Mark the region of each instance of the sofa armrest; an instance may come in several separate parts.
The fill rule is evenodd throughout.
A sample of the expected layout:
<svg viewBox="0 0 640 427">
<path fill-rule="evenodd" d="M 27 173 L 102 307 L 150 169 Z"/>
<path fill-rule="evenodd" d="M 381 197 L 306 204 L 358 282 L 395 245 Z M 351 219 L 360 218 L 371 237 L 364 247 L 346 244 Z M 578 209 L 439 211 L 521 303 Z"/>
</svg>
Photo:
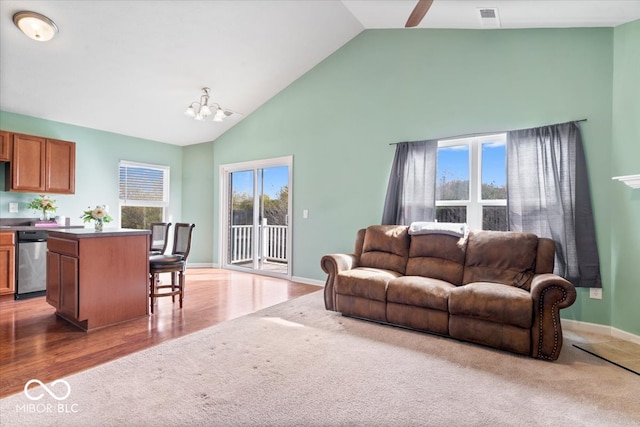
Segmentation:
<svg viewBox="0 0 640 427">
<path fill-rule="evenodd" d="M 576 290 L 570 282 L 555 274 L 546 273 L 535 275 L 532 281 L 530 290 L 533 302 L 532 351 L 532 357 L 549 360 L 556 360 L 559 356 L 563 340 L 559 311 L 562 308 L 570 307 L 576 299 Z"/>
<path fill-rule="evenodd" d="M 328 274 L 324 290 L 325 302 L 325 309 L 335 311 L 335 295 L 334 284 L 338 273 L 357 267 L 357 256 L 353 254 L 330 254 L 322 257 L 321 262 L 321 267 L 324 272 Z"/>
</svg>

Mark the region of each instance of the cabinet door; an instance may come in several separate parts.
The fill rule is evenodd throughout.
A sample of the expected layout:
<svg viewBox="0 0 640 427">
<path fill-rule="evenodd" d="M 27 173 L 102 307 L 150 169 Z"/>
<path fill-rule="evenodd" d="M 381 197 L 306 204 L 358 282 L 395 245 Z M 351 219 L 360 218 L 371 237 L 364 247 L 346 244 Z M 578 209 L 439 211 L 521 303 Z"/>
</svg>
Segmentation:
<svg viewBox="0 0 640 427">
<path fill-rule="evenodd" d="M 75 143 L 71 142 L 47 139 L 46 142 L 46 178 L 45 186 L 47 192 L 66 194 L 74 194 L 75 190 Z"/>
<path fill-rule="evenodd" d="M 0 235 L 0 295 L 9 294 L 13 294 L 15 291 L 15 246 L 14 241 L 15 237 L 15 233 L 11 232 L 2 232 Z"/>
<path fill-rule="evenodd" d="M 78 317 L 78 259 L 64 255 L 60 255 L 60 290 L 59 311 L 75 319 Z"/>
<path fill-rule="evenodd" d="M 46 301 L 51 305 L 57 309 L 59 309 L 60 292 L 60 254 L 49 251 L 47 253 L 47 262 L 46 293 Z"/>
<path fill-rule="evenodd" d="M 0 131 L 0 162 L 9 161 L 11 160 L 11 133 L 4 131 Z"/>
<path fill-rule="evenodd" d="M 41 192 L 45 191 L 45 170 L 46 148 L 46 142 L 44 138 L 28 135 L 14 134 L 13 139 L 13 149 L 11 165 L 11 189 L 17 191 Z"/>
</svg>

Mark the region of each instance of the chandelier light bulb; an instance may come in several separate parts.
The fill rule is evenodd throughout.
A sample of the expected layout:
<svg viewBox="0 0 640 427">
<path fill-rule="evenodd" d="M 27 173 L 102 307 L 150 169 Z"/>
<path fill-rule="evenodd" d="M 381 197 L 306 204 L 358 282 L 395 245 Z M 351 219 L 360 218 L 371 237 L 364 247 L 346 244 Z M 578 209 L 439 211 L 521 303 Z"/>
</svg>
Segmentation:
<svg viewBox="0 0 640 427">
<path fill-rule="evenodd" d="M 219 107 L 218 107 L 214 116 L 213 121 L 220 122 L 222 122 L 225 117 L 224 111 Z"/>
<path fill-rule="evenodd" d="M 192 105 L 191 105 L 185 110 L 184 114 L 187 116 L 194 118 L 196 117 L 196 114 L 194 109 Z"/>
</svg>

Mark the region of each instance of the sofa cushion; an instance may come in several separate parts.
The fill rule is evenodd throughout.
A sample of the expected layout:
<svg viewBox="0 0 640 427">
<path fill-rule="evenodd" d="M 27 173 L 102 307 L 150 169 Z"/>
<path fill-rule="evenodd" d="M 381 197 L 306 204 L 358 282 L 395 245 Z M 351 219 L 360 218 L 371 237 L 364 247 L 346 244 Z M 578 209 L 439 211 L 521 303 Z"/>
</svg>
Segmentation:
<svg viewBox="0 0 640 427">
<path fill-rule="evenodd" d="M 405 272 L 409 247 L 409 242 L 408 227 L 404 226 L 388 225 L 376 225 L 367 228 L 365 234 L 362 253 L 360 257 L 360 266 L 394 271 L 404 274 Z"/>
<path fill-rule="evenodd" d="M 426 277 L 414 276 L 403 276 L 393 279 L 388 283 L 387 292 L 387 301 L 406 305 L 429 308 L 444 311 L 448 311 L 448 301 L 450 290 L 456 287 L 445 281 Z"/>
<path fill-rule="evenodd" d="M 533 301 L 528 291 L 511 286 L 486 282 L 478 282 L 451 289 L 449 297 L 449 312 L 451 316 L 460 315 L 498 323 L 513 325 L 522 328 L 531 328 L 533 321 Z"/>
<path fill-rule="evenodd" d="M 538 237 L 538 246 L 536 258 L 536 267 L 535 274 L 553 273 L 555 260 L 555 242 L 551 239 Z"/>
<path fill-rule="evenodd" d="M 469 233 L 467 245 L 463 280 L 463 284 L 475 282 L 493 282 L 521 288 L 528 290 L 535 271 L 536 258 L 538 239 L 535 234 L 526 233 L 491 231 L 477 231 Z"/>
<path fill-rule="evenodd" d="M 423 235 L 412 235 L 409 250 L 409 257 L 406 269 L 406 275 L 411 276 L 420 276 L 443 280 L 456 285 L 462 285 L 465 256 L 465 246 L 466 240 L 446 234 L 425 234 Z"/>
<path fill-rule="evenodd" d="M 380 301 L 386 301 L 387 284 L 391 280 L 401 275 L 394 271 L 362 267 L 353 269 L 342 272 L 337 275 L 335 285 L 335 290 L 337 294 L 347 295 Z"/>
</svg>

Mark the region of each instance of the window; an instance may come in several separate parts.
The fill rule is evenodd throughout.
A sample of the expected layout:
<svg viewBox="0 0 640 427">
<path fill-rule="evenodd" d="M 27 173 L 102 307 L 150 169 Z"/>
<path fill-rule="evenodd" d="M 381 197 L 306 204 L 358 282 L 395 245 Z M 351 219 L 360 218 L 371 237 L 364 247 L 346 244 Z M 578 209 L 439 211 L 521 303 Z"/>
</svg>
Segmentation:
<svg viewBox="0 0 640 427">
<path fill-rule="evenodd" d="M 120 161 L 119 166 L 119 200 L 121 223 L 121 228 L 148 229 L 151 222 L 162 222 L 164 218 L 164 210 L 169 206 L 169 167 L 157 165 Z"/>
<path fill-rule="evenodd" d="M 440 222 L 466 222 L 471 229 L 500 230 L 507 230 L 506 183 L 506 133 L 438 141 L 436 181 L 436 219 Z"/>
</svg>

